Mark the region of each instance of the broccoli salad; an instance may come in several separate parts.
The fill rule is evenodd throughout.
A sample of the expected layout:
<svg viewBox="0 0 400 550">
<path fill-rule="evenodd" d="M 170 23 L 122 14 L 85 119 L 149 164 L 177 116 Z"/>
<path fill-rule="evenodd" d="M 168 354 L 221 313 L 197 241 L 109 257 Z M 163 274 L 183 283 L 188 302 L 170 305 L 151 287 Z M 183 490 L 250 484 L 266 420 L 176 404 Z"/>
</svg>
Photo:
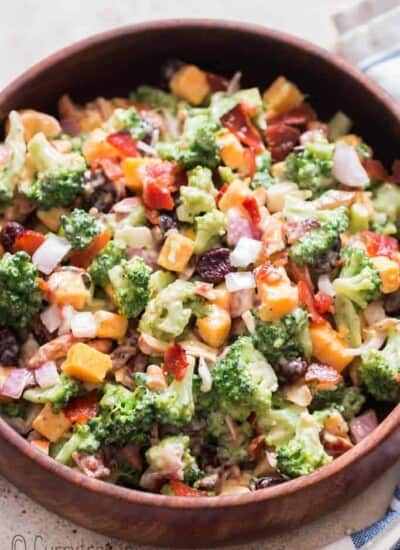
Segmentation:
<svg viewBox="0 0 400 550">
<path fill-rule="evenodd" d="M 167 495 L 199 497 L 245 493 L 274 486 L 323 467 L 365 438 L 400 398 L 400 161 L 386 169 L 362 138 L 351 132 L 351 120 L 340 110 L 330 121 L 321 121 L 301 90 L 281 75 L 264 90 L 240 87 L 240 72 L 230 80 L 190 64 L 171 61 L 165 71 L 169 87 L 140 86 L 126 98 L 98 99 L 80 106 L 65 95 L 59 100 L 59 117 L 28 109 L 9 113 L 5 141 L 0 146 L 0 415 L 38 450 L 87 476 L 130 488 Z"/>
</svg>

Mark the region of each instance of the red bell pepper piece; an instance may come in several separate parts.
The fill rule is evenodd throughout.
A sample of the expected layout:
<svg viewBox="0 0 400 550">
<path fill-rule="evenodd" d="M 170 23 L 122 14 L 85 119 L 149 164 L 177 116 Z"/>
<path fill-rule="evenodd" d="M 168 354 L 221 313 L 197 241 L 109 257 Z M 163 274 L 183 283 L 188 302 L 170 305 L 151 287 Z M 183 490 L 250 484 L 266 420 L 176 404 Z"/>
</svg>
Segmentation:
<svg viewBox="0 0 400 550">
<path fill-rule="evenodd" d="M 312 291 L 308 284 L 304 280 L 300 280 L 298 284 L 299 299 L 302 304 L 304 304 L 306 308 L 311 316 L 312 321 L 316 323 L 321 323 L 326 321 L 320 314 L 317 309 Z"/>
<path fill-rule="evenodd" d="M 205 492 L 193 488 L 178 480 L 171 480 L 170 483 L 171 488 L 175 496 L 184 497 L 202 497 L 207 496 Z"/>
<path fill-rule="evenodd" d="M 14 242 L 13 247 L 13 252 L 24 251 L 32 256 L 36 250 L 43 243 L 45 239 L 44 235 L 36 231 L 32 230 L 26 230 L 17 236 Z"/>
<path fill-rule="evenodd" d="M 383 165 L 379 160 L 373 159 L 363 159 L 362 163 L 370 179 L 386 180 L 389 176 L 386 170 Z"/>
<path fill-rule="evenodd" d="M 322 291 L 320 291 L 315 294 L 314 299 L 316 309 L 319 314 L 323 315 L 328 312 L 333 314 L 335 311 L 333 300 L 333 297 L 329 295 Z"/>
<path fill-rule="evenodd" d="M 163 368 L 164 372 L 172 375 L 178 381 L 183 379 L 188 363 L 185 350 L 178 345 L 173 345 L 168 347 L 164 354 L 164 361 Z"/>
<path fill-rule="evenodd" d="M 298 142 L 300 137 L 300 132 L 298 129 L 281 122 L 270 124 L 264 132 L 264 136 L 271 154 L 273 161 L 278 162 L 284 160 Z"/>
<path fill-rule="evenodd" d="M 257 152 L 263 151 L 263 142 L 256 128 L 251 121 L 246 111 L 246 107 L 241 103 L 239 103 L 221 117 L 221 124 L 236 135 L 241 142 Z"/>
<path fill-rule="evenodd" d="M 98 409 L 98 395 L 97 391 L 93 391 L 82 396 L 79 396 L 71 400 L 63 410 L 64 413 L 68 420 L 72 423 L 84 424 L 91 418 L 97 415 Z"/>
<path fill-rule="evenodd" d="M 174 206 L 174 201 L 170 191 L 165 187 L 158 183 L 154 181 L 144 182 L 143 199 L 144 203 L 148 208 L 156 210 L 173 210 Z"/>
<path fill-rule="evenodd" d="M 245 209 L 248 213 L 250 217 L 253 227 L 257 230 L 259 226 L 261 219 L 261 215 L 259 205 L 255 197 L 251 195 L 244 199 L 242 204 Z"/>
<path fill-rule="evenodd" d="M 113 133 L 107 136 L 106 141 L 110 144 L 117 149 L 120 154 L 125 157 L 136 157 L 140 155 L 137 148 L 136 141 L 132 137 L 130 133 L 126 131 L 121 131 L 119 132 Z"/>
<path fill-rule="evenodd" d="M 94 237 L 90 245 L 86 248 L 82 250 L 77 251 L 73 251 L 70 256 L 70 262 L 72 265 L 86 269 L 90 264 L 97 254 L 106 246 L 109 241 L 111 237 L 109 232 L 104 232 Z"/>
<path fill-rule="evenodd" d="M 164 161 L 160 161 L 148 164 L 145 168 L 144 181 L 145 183 L 150 182 L 154 182 L 161 186 L 166 188 L 169 192 L 176 192 L 180 185 L 184 180 L 184 176 L 177 177 L 179 172 L 179 166 L 174 162 Z"/>
<path fill-rule="evenodd" d="M 376 233 L 367 230 L 360 233 L 366 244 L 367 251 L 370 256 L 381 256 L 396 257 L 399 251 L 399 245 L 398 240 L 394 238 L 389 236 Z"/>
</svg>

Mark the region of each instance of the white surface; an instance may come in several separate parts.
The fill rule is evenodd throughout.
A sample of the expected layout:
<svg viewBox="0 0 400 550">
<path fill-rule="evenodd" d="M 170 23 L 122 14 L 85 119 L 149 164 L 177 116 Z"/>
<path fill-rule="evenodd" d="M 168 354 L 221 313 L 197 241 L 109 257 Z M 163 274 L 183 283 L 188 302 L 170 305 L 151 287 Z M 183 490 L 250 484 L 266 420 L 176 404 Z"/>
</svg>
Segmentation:
<svg viewBox="0 0 400 550">
<path fill-rule="evenodd" d="M 335 34 L 329 17 L 333 11 L 349 6 L 349 0 L 307 0 L 303 2 L 292 0 L 248 0 L 244 2 L 223 0 L 136 0 L 70 0 L 64 3 L 53 0 L 3 0 L 0 24 L 0 50 L 2 54 L 2 63 L 0 67 L 0 88 L 30 65 L 59 48 L 87 35 L 117 26 L 150 19 L 185 17 L 225 18 L 262 24 L 298 35 L 328 48 L 333 46 Z M 127 550 L 134 547 L 87 531 L 49 513 L 19 492 L 0 477 L 0 550 L 27 550 L 74 549 L 85 550 Z M 399 463 L 360 496 L 327 517 L 293 532 L 241 547 L 250 550 L 311 550 L 319 548 L 339 538 L 349 530 L 358 529 L 378 519 L 387 507 L 396 482 L 400 477 Z"/>
</svg>

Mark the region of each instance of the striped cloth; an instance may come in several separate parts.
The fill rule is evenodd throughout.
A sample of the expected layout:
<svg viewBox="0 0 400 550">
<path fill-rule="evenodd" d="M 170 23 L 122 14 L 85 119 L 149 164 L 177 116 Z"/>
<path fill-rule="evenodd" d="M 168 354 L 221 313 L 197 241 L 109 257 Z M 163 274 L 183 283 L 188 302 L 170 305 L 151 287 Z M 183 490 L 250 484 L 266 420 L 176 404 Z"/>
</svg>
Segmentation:
<svg viewBox="0 0 400 550">
<path fill-rule="evenodd" d="M 392 97 L 400 101 L 400 0 L 367 0 L 355 4 L 343 11 L 334 15 L 334 22 L 338 31 L 337 52 L 350 61 L 356 64 L 369 76 L 389 92 Z M 393 499 L 384 517 L 368 527 L 353 533 L 334 543 L 324 548 L 324 550 L 349 550 L 369 548 L 375 550 L 400 550 L 400 483 L 396 489 Z"/>
</svg>

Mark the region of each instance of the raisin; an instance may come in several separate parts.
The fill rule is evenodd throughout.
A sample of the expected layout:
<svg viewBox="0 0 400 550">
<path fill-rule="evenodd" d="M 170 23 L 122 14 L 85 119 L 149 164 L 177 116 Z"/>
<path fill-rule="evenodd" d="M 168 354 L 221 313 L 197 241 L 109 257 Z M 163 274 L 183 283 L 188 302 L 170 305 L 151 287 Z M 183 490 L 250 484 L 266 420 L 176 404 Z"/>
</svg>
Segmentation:
<svg viewBox="0 0 400 550">
<path fill-rule="evenodd" d="M 170 214 L 164 213 L 164 212 L 159 214 L 159 224 L 162 231 L 164 235 L 169 231 L 173 229 L 178 229 L 178 224 L 176 218 Z"/>
<path fill-rule="evenodd" d="M 341 243 L 338 237 L 333 246 L 329 251 L 318 256 L 314 262 L 312 266 L 313 269 L 316 274 L 330 273 L 336 266 L 339 258 L 340 253 Z"/>
<path fill-rule="evenodd" d="M 280 378 L 289 383 L 293 383 L 295 382 L 304 375 L 307 369 L 307 363 L 303 359 L 299 358 L 283 364 L 279 366 L 279 374 Z"/>
<path fill-rule="evenodd" d="M 266 476 L 258 478 L 253 478 L 250 483 L 250 490 L 254 491 L 271 487 L 279 484 L 284 482 L 285 480 L 284 478 L 276 476 Z"/>
<path fill-rule="evenodd" d="M 0 242 L 3 247 L 7 251 L 11 252 L 15 241 L 18 236 L 25 232 L 25 228 L 17 222 L 12 221 L 6 223 L 0 232 Z"/>
<path fill-rule="evenodd" d="M 233 271 L 230 261 L 230 250 L 227 248 L 215 248 L 203 254 L 197 259 L 196 270 L 199 275 L 204 281 L 215 284 L 222 282 L 226 274 Z"/>
<path fill-rule="evenodd" d="M 0 365 L 9 366 L 13 366 L 17 365 L 19 357 L 20 351 L 20 346 L 16 336 L 10 329 L 6 328 L 0 328 Z"/>
<path fill-rule="evenodd" d="M 84 205 L 86 209 L 95 208 L 100 212 L 109 212 L 111 208 L 118 198 L 118 192 L 113 182 L 108 179 L 102 170 L 97 170 L 94 172 L 87 171 L 84 176 Z"/>
<path fill-rule="evenodd" d="M 397 291 L 392 293 L 384 295 L 384 306 L 385 312 L 389 315 L 398 315 L 400 312 L 400 291 Z"/>
</svg>

